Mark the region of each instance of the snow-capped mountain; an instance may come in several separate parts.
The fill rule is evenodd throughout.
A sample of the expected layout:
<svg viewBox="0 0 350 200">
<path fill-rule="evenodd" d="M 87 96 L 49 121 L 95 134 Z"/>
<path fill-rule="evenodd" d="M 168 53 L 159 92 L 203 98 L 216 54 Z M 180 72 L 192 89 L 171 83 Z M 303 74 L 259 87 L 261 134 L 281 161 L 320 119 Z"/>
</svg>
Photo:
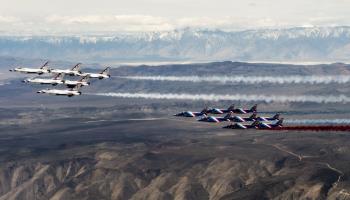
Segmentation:
<svg viewBox="0 0 350 200">
<path fill-rule="evenodd" d="M 235 32 L 229 32 L 217 30 L 199 30 L 187 29 L 164 32 L 132 33 L 120 33 L 73 35 L 65 36 L 0 36 L 0 56 L 12 56 L 30 58 L 39 58 L 73 60 L 94 61 L 123 61 L 127 62 L 140 61 L 201 61 L 224 60 L 263 61 L 347 61 L 350 56 L 350 27 L 310 27 L 308 28 L 272 29 L 237 31 Z"/>
</svg>

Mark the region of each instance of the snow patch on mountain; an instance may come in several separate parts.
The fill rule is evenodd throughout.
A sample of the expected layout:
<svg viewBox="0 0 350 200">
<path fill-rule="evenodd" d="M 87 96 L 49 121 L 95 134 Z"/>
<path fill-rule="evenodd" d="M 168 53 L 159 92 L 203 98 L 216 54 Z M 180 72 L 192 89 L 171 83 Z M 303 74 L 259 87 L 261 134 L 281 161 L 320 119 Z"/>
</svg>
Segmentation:
<svg viewBox="0 0 350 200">
<path fill-rule="evenodd" d="M 199 61 L 212 60 L 239 60 L 252 61 L 256 60 L 299 61 L 309 61 L 328 60 L 341 61 L 348 60 L 349 53 L 343 52 L 349 49 L 350 43 L 350 27 L 296 27 L 298 28 L 280 29 L 266 29 L 239 31 L 230 32 L 219 30 L 201 30 L 188 28 L 179 30 L 131 33 L 115 33 L 56 36 L 0 36 L 0 56 L 13 56 L 35 58 L 39 57 L 44 58 L 57 58 L 78 60 L 101 61 L 115 61 L 119 60 L 132 61 L 136 60 L 141 61 L 147 61 L 170 60 L 176 61 L 187 60 Z"/>
</svg>

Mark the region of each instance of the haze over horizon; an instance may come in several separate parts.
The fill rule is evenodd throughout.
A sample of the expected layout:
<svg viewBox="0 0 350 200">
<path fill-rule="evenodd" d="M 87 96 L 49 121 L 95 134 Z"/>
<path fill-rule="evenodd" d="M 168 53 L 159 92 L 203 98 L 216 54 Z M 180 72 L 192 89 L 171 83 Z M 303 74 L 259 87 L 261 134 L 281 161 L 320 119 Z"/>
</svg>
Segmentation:
<svg viewBox="0 0 350 200">
<path fill-rule="evenodd" d="M 0 17 L 0 32 L 11 33 L 40 34 L 73 33 L 100 32 L 133 32 L 166 31 L 185 28 L 216 29 L 231 31 L 238 30 L 269 28 L 279 28 L 325 26 L 350 26 L 350 14 L 347 9 L 350 5 L 350 1 L 342 0 L 313 0 L 305 1 L 301 0 L 291 1 L 266 0 L 256 1 L 251 0 L 244 2 L 236 0 L 204 1 L 194 0 L 190 1 L 180 0 L 171 0 L 163 1 L 159 0 L 143 1 L 139 0 L 121 1 L 104 0 L 98 1 L 83 1 L 79 0 L 73 1 L 64 0 L 60 1 L 46 1 L 42 0 L 24 1 L 17 0 L 11 1 L 1 0 Z"/>
<path fill-rule="evenodd" d="M 54 59 L 58 57 L 65 60 L 85 60 L 91 62 L 115 63 L 174 62 L 205 62 L 227 60 L 239 61 L 296 62 L 345 62 L 349 60 L 350 36 L 350 14 L 347 9 L 350 5 L 350 1 L 342 0 L 311 0 L 307 1 L 299 0 L 292 1 L 266 0 L 255 1 L 251 0 L 243 2 L 236 0 L 201 1 L 197 0 L 188 1 L 182 0 L 157 0 L 143 1 L 139 0 L 119 1 L 106 0 L 94 1 L 69 0 L 55 1 L 34 0 L 23 2 L 19 0 L 8 1 L 0 0 L 0 56 L 11 56 L 23 58 L 41 58 Z"/>
</svg>

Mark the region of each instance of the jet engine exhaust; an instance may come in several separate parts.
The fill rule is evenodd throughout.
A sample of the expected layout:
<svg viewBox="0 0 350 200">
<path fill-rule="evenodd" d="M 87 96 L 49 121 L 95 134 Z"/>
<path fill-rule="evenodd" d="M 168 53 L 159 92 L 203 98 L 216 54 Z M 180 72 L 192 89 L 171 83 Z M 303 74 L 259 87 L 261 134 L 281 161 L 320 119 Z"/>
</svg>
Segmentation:
<svg viewBox="0 0 350 200">
<path fill-rule="evenodd" d="M 318 125 L 327 125 L 344 124 L 350 124 L 350 119 L 287 119 L 286 118 L 285 123 L 290 124 L 301 124 Z"/>
<path fill-rule="evenodd" d="M 304 126 L 289 126 L 277 127 L 269 129 L 267 130 L 272 130 L 281 131 L 286 130 L 291 131 L 350 131 L 350 125 L 312 125 L 306 126 L 306 125 Z M 262 129 L 257 129 L 260 130 L 264 130 Z"/>
<path fill-rule="evenodd" d="M 332 75 L 324 76 L 316 75 L 304 76 L 297 75 L 293 76 L 278 76 L 280 77 L 272 76 L 210 76 L 206 77 L 202 76 L 120 76 L 116 78 L 121 78 L 135 80 L 165 81 L 190 82 L 196 83 L 205 82 L 214 82 L 222 84 L 258 84 L 262 83 L 279 84 L 333 84 L 331 83 L 339 84 L 343 84 L 350 83 L 350 76 L 346 75 Z"/>
<path fill-rule="evenodd" d="M 327 96 L 317 95 L 279 95 L 257 94 L 236 94 L 232 95 L 218 94 L 199 94 L 177 93 L 122 93 L 110 92 L 108 93 L 86 93 L 89 95 L 104 96 L 124 98 L 130 98 L 153 99 L 178 100 L 206 101 L 233 101 L 256 102 L 263 102 L 267 103 L 276 102 L 284 103 L 288 102 L 292 103 L 295 102 L 308 103 L 306 102 L 321 103 L 350 103 L 350 97 L 343 95 L 337 95 L 339 96 L 331 95 Z"/>
</svg>

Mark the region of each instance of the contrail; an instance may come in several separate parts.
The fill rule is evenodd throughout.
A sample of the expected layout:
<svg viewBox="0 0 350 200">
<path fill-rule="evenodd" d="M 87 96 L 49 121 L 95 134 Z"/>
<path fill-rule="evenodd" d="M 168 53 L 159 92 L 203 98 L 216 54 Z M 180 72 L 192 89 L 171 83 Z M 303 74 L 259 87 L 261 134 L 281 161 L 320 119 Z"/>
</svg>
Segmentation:
<svg viewBox="0 0 350 200">
<path fill-rule="evenodd" d="M 191 82 L 197 83 L 198 82 L 214 82 L 222 84 L 257 84 L 261 83 L 282 84 L 332 84 L 330 83 L 343 84 L 350 83 L 350 75 L 345 75 L 323 76 L 316 75 L 306 76 L 300 76 L 297 75 L 293 76 L 210 76 L 206 77 L 202 76 L 120 76 L 116 78 L 122 78 L 136 80 L 166 81 Z"/>
<path fill-rule="evenodd" d="M 350 124 L 350 119 L 285 119 L 284 122 L 290 124 Z"/>
<path fill-rule="evenodd" d="M 117 93 L 112 92 L 108 93 L 86 93 L 89 95 L 108 96 L 112 97 L 131 98 L 157 99 L 182 100 L 205 101 L 222 101 L 226 100 L 229 101 L 264 102 L 268 103 L 275 102 L 303 102 L 326 103 L 350 103 L 350 97 L 344 95 L 334 96 L 307 95 L 301 95 L 297 96 L 291 95 L 292 96 L 280 95 L 264 95 L 266 94 L 257 95 L 251 94 L 253 95 L 239 94 L 232 95 L 212 94 L 194 94 L 178 93 L 180 94 L 172 93 Z"/>
</svg>

